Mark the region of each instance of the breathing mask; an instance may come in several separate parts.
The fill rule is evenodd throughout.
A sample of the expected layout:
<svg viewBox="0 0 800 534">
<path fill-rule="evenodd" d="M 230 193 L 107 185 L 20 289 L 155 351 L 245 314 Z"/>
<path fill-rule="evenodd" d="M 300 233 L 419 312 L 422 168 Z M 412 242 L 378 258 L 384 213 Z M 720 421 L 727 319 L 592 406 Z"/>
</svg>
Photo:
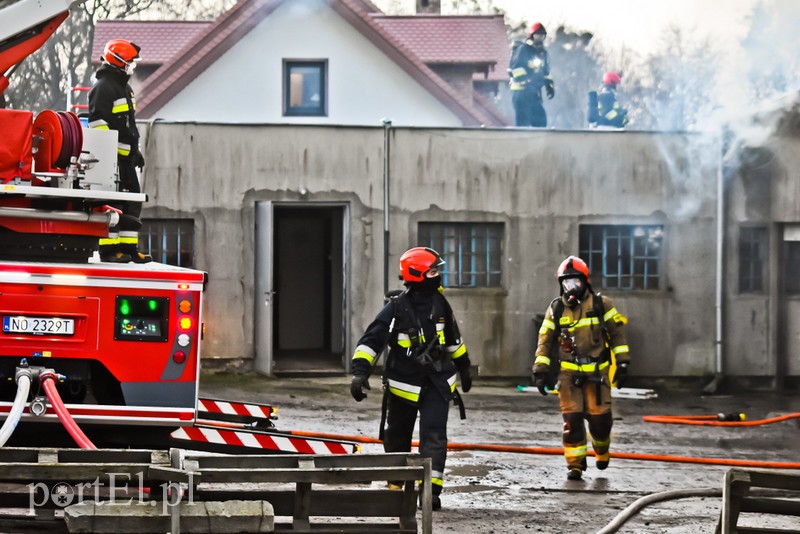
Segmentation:
<svg viewBox="0 0 800 534">
<path fill-rule="evenodd" d="M 570 278 L 566 278 L 561 281 L 562 290 L 568 306 L 573 307 L 581 303 L 586 291 L 586 283 L 581 277 L 572 277 Z"/>
</svg>

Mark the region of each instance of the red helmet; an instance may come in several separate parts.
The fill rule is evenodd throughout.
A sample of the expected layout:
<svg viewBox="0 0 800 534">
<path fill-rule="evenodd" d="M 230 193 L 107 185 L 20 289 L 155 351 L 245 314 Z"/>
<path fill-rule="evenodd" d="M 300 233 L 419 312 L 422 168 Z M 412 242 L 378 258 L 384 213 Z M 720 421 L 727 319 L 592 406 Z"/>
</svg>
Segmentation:
<svg viewBox="0 0 800 534">
<path fill-rule="evenodd" d="M 560 282 L 567 278 L 574 277 L 583 277 L 588 283 L 590 276 L 590 272 L 586 263 L 580 258 L 576 256 L 568 256 L 560 265 L 556 274 L 558 281 Z"/>
<path fill-rule="evenodd" d="M 547 32 L 544 26 L 544 25 L 539 22 L 537 22 L 532 25 L 530 30 L 528 34 L 529 39 L 530 38 L 535 34 L 540 33 L 545 35 L 546 37 Z"/>
<path fill-rule="evenodd" d="M 425 247 L 415 247 L 405 252 L 400 259 L 400 278 L 405 282 L 423 282 L 426 272 L 433 268 L 437 268 L 445 263 L 445 262 L 435 250 Z"/>
<path fill-rule="evenodd" d="M 102 56 L 102 60 L 106 63 L 124 70 L 136 61 L 140 59 L 139 53 L 140 47 L 129 41 L 122 39 L 115 39 L 106 43 Z"/>
<path fill-rule="evenodd" d="M 608 85 L 612 87 L 616 87 L 621 81 L 620 75 L 615 72 L 609 72 L 604 75 L 603 80 L 603 84 Z"/>
</svg>

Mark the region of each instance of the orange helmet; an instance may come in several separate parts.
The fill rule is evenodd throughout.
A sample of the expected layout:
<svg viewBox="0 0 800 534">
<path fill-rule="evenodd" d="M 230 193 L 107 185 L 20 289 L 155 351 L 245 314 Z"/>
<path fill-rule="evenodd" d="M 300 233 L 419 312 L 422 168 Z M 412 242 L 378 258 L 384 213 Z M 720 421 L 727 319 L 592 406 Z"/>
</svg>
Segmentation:
<svg viewBox="0 0 800 534">
<path fill-rule="evenodd" d="M 590 274 L 588 266 L 582 259 L 576 256 L 568 256 L 560 265 L 556 274 L 558 281 L 560 282 L 567 278 L 576 277 L 582 277 L 589 282 Z"/>
<path fill-rule="evenodd" d="M 431 268 L 437 268 L 446 263 L 435 250 L 425 247 L 415 247 L 405 252 L 400 259 L 400 278 L 405 282 L 421 282 L 425 279 L 425 275 Z"/>
<path fill-rule="evenodd" d="M 547 33 L 545 28 L 543 24 L 539 22 L 537 22 L 532 25 L 530 30 L 528 34 L 529 39 L 530 38 L 535 34 L 536 34 L 540 33 L 545 35 L 545 37 Z"/>
<path fill-rule="evenodd" d="M 131 66 L 140 59 L 139 53 L 140 47 L 129 41 L 122 39 L 115 39 L 106 43 L 102 57 L 103 62 L 115 67 L 125 70 L 132 69 Z"/>
<path fill-rule="evenodd" d="M 616 87 L 621 81 L 621 78 L 619 74 L 615 72 L 609 72 L 604 75 L 603 80 L 603 84 L 608 85 L 612 87 Z"/>
</svg>

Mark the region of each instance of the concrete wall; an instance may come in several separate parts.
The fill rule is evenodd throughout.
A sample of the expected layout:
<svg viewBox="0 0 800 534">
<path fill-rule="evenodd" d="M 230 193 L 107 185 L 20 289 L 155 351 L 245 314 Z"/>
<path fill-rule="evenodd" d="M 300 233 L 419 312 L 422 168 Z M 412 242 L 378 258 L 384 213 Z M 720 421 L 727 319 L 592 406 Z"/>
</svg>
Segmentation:
<svg viewBox="0 0 800 534">
<path fill-rule="evenodd" d="M 701 138 L 689 135 L 591 131 L 572 132 L 468 129 L 398 129 L 391 130 L 390 249 L 391 280 L 400 254 L 417 243 L 418 221 L 502 222 L 505 232 L 502 288 L 447 289 L 473 361 L 486 376 L 527 375 L 536 341 L 532 321 L 558 292 L 554 270 L 566 255 L 578 253 L 578 224 L 664 224 L 664 270 L 659 291 L 604 291 L 630 320 L 628 328 L 635 374 L 644 376 L 695 375 L 713 371 L 714 337 L 716 158 L 706 162 L 708 152 Z M 353 333 L 347 352 L 380 307 L 383 282 L 383 130 L 379 128 L 268 125 L 256 126 L 156 123 L 147 136 L 144 189 L 151 197 L 142 217 L 193 217 L 196 221 L 197 267 L 210 273 L 204 319 L 209 326 L 204 347 L 205 358 L 253 358 L 253 269 L 254 203 L 259 200 L 350 203 L 350 328 Z"/>
<path fill-rule="evenodd" d="M 293 124 L 380 124 L 383 118 L 390 117 L 396 125 L 461 126 L 460 119 L 321 0 L 304 0 L 285 3 L 250 32 L 157 112 L 157 117 L 168 120 L 191 121 L 202 115 L 205 122 L 248 123 L 282 122 Z M 328 60 L 328 113 L 326 117 L 283 117 L 283 64 L 284 60 Z"/>
</svg>

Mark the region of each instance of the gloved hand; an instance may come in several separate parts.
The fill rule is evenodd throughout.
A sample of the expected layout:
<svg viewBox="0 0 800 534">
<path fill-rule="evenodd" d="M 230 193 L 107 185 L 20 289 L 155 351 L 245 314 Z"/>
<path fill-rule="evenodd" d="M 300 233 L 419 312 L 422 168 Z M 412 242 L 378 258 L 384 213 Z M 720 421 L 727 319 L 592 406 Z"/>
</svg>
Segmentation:
<svg viewBox="0 0 800 534">
<path fill-rule="evenodd" d="M 134 167 L 138 167 L 140 169 L 144 168 L 145 162 L 144 158 L 141 152 L 137 150 L 133 158 Z"/>
<path fill-rule="evenodd" d="M 350 391 L 352 396 L 358 403 L 367 397 L 365 390 L 370 390 L 371 388 L 368 382 L 368 377 L 365 375 L 354 375 L 351 382 Z"/>
<path fill-rule="evenodd" d="M 553 99 L 555 94 L 554 83 L 552 80 L 548 80 L 545 84 L 545 89 L 548 99 Z"/>
<path fill-rule="evenodd" d="M 616 384 L 617 389 L 622 388 L 628 373 L 628 365 L 627 361 L 622 363 L 618 363 L 616 367 L 616 371 L 614 376 L 612 380 L 612 384 Z"/>
<path fill-rule="evenodd" d="M 532 382 L 535 387 L 537 387 L 540 393 L 545 396 L 547 395 L 547 380 L 548 376 L 547 373 L 541 373 L 532 372 Z"/>
<path fill-rule="evenodd" d="M 472 386 L 472 379 L 470 370 L 467 368 L 459 372 L 460 380 L 463 393 L 469 392 Z"/>
</svg>

